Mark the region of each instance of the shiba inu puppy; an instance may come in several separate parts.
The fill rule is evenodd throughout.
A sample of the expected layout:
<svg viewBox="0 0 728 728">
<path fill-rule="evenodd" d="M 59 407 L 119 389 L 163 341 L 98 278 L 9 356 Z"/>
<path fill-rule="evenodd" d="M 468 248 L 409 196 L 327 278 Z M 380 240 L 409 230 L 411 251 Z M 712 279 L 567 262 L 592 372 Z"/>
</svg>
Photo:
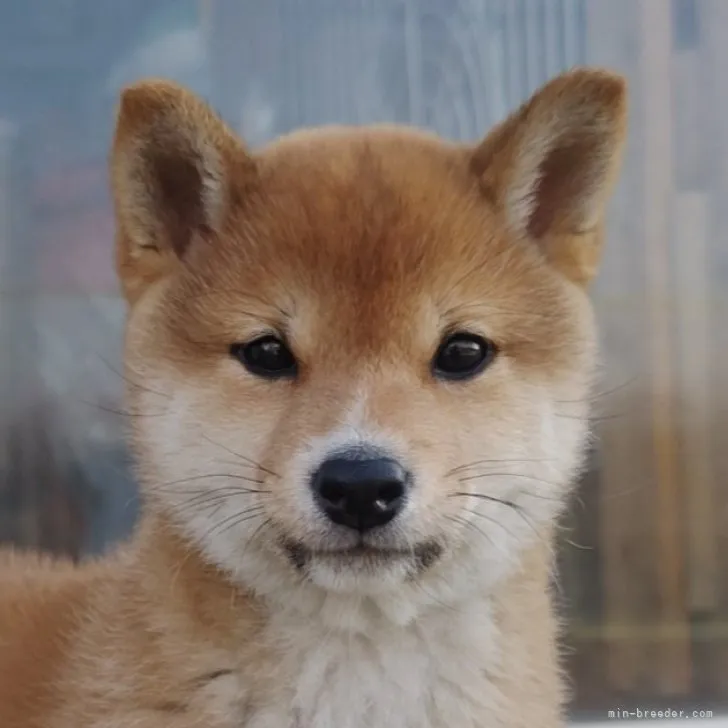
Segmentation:
<svg viewBox="0 0 728 728">
<path fill-rule="evenodd" d="M 450 144 L 422 131 L 396 127 L 326 128 L 296 132 L 259 151 L 250 151 L 194 94 L 161 80 L 140 83 L 123 92 L 111 162 L 116 217 L 118 270 L 129 305 L 125 355 L 130 433 L 145 500 L 144 515 L 132 542 L 105 560 L 76 567 L 13 553 L 4 560 L 0 601 L 0 724 L 5 728 L 547 728 L 562 725 L 563 693 L 549 593 L 553 528 L 581 462 L 588 426 L 588 394 L 595 356 L 595 327 L 585 288 L 597 265 L 606 202 L 616 174 L 625 131 L 626 95 L 623 79 L 604 71 L 579 68 L 550 82 L 478 144 Z"/>
</svg>

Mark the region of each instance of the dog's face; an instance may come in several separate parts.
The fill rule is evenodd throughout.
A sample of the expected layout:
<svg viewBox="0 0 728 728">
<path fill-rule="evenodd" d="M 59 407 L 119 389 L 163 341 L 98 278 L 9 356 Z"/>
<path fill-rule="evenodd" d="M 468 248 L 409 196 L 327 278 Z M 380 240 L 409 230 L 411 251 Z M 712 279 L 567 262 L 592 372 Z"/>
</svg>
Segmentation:
<svg viewBox="0 0 728 728">
<path fill-rule="evenodd" d="M 416 131 L 393 128 L 313 130 L 292 135 L 255 154 L 249 153 L 202 103 L 183 90 L 157 82 L 128 89 L 122 102 L 112 163 L 118 225 L 118 266 L 131 306 L 127 335 L 127 371 L 134 440 L 150 508 L 160 510 L 220 566 L 257 588 L 271 576 L 313 582 L 328 591 L 369 594 L 400 589 L 453 562 L 479 562 L 475 573 L 503 574 L 534 539 L 545 537 L 578 466 L 587 430 L 588 387 L 593 365 L 594 330 L 584 286 L 596 262 L 603 209 L 619 156 L 624 122 L 623 82 L 603 72 L 577 71 L 555 80 L 476 147 L 454 146 Z"/>
</svg>

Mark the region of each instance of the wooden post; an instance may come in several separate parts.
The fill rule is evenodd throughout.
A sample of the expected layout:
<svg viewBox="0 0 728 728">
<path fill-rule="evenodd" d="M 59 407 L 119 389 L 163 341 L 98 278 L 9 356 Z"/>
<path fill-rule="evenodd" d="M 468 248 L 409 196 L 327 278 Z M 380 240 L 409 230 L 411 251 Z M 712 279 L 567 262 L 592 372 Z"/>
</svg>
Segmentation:
<svg viewBox="0 0 728 728">
<path fill-rule="evenodd" d="M 642 0 L 642 91 L 645 96 L 645 162 L 644 173 L 645 197 L 645 233 L 646 277 L 650 328 L 650 364 L 653 424 L 653 451 L 656 463 L 657 477 L 654 507 L 657 545 L 656 565 L 659 590 L 659 619 L 668 632 L 659 652 L 660 658 L 655 666 L 660 693 L 679 696 L 689 691 L 691 676 L 690 634 L 685 594 L 686 588 L 683 548 L 683 500 L 677 456 L 678 447 L 675 405 L 675 377 L 674 364 L 676 356 L 674 329 L 671 313 L 670 228 L 671 211 L 674 200 L 673 157 L 672 36 L 672 5 L 661 0 Z"/>
<path fill-rule="evenodd" d="M 615 69 L 628 76 L 630 87 L 630 115 L 629 138 L 622 172 L 608 218 L 607 237 L 602 266 L 594 291 L 607 378 L 596 387 L 613 393 L 595 400 L 596 411 L 617 416 L 598 423 L 600 476 L 599 489 L 599 547 L 602 566 L 602 634 L 605 684 L 602 689 L 611 700 L 645 695 L 651 688 L 655 666 L 654 644 L 642 641 L 640 625 L 653 624 L 658 608 L 658 590 L 655 572 L 656 548 L 649 535 L 655 519 L 651 507 L 656 478 L 650 439 L 648 340 L 649 325 L 643 291 L 646 281 L 646 262 L 641 254 L 645 230 L 644 214 L 643 153 L 645 142 L 643 77 L 639 74 L 641 35 L 640 3 L 629 0 L 586 0 L 587 62 Z"/>
<path fill-rule="evenodd" d="M 692 474 L 687 488 L 693 489 L 693 477 L 700 485 L 707 476 L 712 487 L 707 496 L 704 492 L 698 497 L 712 502 L 703 502 L 700 508 L 705 514 L 712 508 L 711 516 L 707 519 L 693 506 L 691 528 L 700 531 L 692 545 L 694 562 L 701 572 L 694 580 L 693 603 L 695 607 L 709 606 L 712 598 L 716 599 L 715 609 L 698 614 L 694 628 L 696 646 L 701 658 L 699 685 L 705 695 L 723 700 L 728 690 L 728 584 L 725 555 L 728 551 L 728 450 L 728 368 L 725 362 L 728 346 L 728 293 L 726 289 L 728 212 L 728 99 L 725 71 L 728 66 L 728 3 L 723 0 L 699 0 L 697 4 L 701 64 L 692 81 L 702 97 L 702 115 L 699 128 L 692 130 L 704 146 L 704 196 L 707 218 L 704 232 L 704 283 L 706 290 L 707 323 L 698 322 L 708 336 L 706 358 L 702 371 L 705 375 L 704 390 L 698 389 L 698 396 L 709 396 L 709 431 L 705 433 L 708 453 L 701 453 L 685 464 L 686 471 L 697 464 L 697 473 Z M 684 256 L 693 255 L 695 227 L 691 226 L 690 237 L 676 242 L 686 248 Z M 704 591 L 712 577 L 714 593 Z M 711 566 L 712 553 L 716 559 Z M 698 258 L 701 243 L 698 239 Z"/>
</svg>

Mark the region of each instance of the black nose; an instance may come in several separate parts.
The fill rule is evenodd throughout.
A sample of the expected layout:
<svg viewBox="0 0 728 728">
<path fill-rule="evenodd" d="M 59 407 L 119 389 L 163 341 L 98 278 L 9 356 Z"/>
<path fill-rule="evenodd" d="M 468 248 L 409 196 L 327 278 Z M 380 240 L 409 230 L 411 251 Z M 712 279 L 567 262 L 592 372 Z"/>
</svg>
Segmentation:
<svg viewBox="0 0 728 728">
<path fill-rule="evenodd" d="M 312 485 L 318 504 L 332 522 L 362 531 L 385 525 L 393 519 L 403 506 L 409 477 L 408 472 L 396 461 L 384 458 L 358 459 L 338 456 L 324 461 L 313 477 Z"/>
</svg>

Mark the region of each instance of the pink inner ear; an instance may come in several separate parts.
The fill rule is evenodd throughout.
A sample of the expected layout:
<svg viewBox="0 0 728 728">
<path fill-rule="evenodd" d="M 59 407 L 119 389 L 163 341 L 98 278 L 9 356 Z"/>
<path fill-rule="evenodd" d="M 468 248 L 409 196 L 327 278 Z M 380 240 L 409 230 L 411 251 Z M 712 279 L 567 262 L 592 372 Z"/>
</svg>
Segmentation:
<svg viewBox="0 0 728 728">
<path fill-rule="evenodd" d="M 589 190 L 590 180 L 593 176 L 591 168 L 594 163 L 594 143 L 580 141 L 557 147 L 547 157 L 541 166 L 539 179 L 533 193 L 534 206 L 527 227 L 528 234 L 535 239 L 542 238 L 556 227 L 567 226 L 579 228 L 583 201 L 593 190 Z"/>
</svg>

